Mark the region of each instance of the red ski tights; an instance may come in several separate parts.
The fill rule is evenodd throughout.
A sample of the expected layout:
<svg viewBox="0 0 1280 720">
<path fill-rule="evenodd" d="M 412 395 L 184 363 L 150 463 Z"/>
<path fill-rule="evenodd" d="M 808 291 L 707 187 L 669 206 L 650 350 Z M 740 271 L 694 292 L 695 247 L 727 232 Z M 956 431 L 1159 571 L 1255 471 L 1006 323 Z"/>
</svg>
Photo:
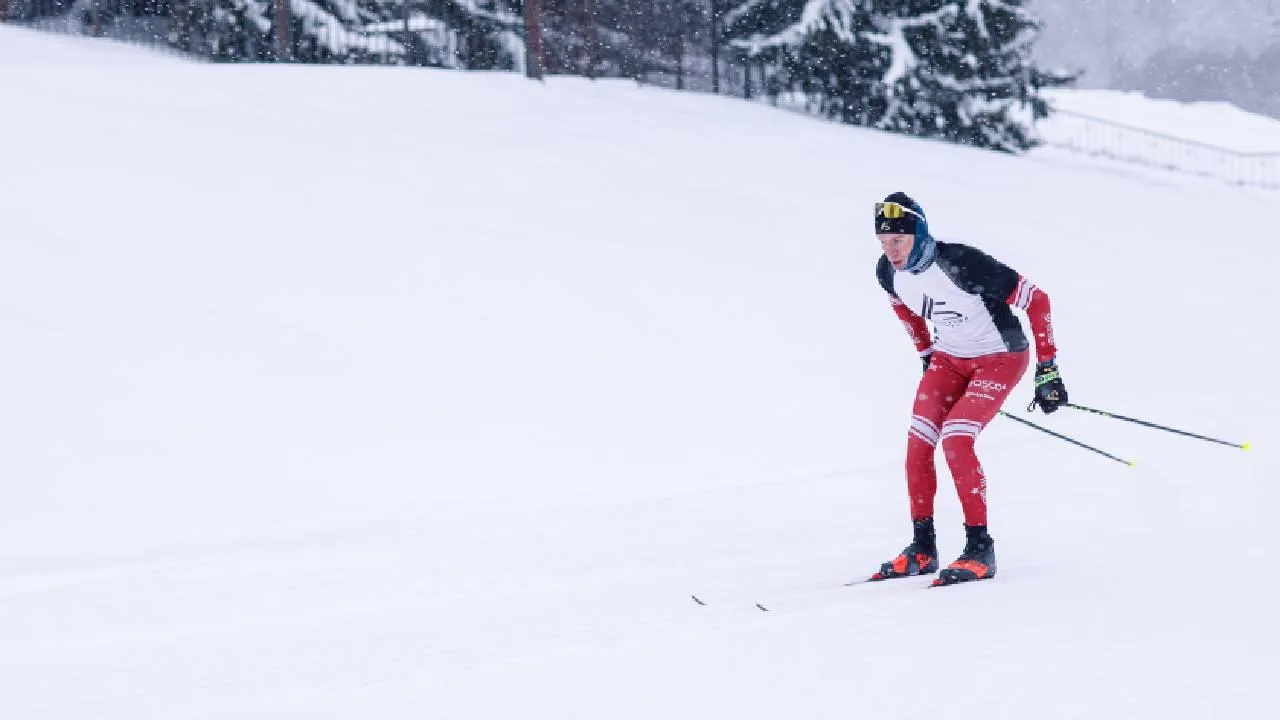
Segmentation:
<svg viewBox="0 0 1280 720">
<path fill-rule="evenodd" d="M 941 352 L 934 352 L 930 366 L 921 381 L 916 395 L 907 445 L 906 470 L 913 520 L 932 516 L 937 485 L 934 453 L 936 445 L 940 442 L 956 485 L 967 525 L 987 525 L 986 480 L 974 449 L 976 437 L 996 414 L 1029 365 L 1029 352 L 1023 351 L 991 354 L 974 358 L 957 358 Z"/>
</svg>

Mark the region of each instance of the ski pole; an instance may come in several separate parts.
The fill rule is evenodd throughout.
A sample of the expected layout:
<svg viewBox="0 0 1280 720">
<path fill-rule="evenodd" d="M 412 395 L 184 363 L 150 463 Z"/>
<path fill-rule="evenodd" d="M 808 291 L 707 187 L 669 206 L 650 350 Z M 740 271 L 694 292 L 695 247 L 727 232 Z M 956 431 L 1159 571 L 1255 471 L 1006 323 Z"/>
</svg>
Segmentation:
<svg viewBox="0 0 1280 720">
<path fill-rule="evenodd" d="M 1235 443 L 1172 428 L 1150 422 L 1124 416 L 1076 404 L 1069 403 L 1065 406 L 1078 410 L 1151 428 L 1165 431 L 1206 441 L 1246 450 L 1250 449 L 1250 443 Z"/>
<path fill-rule="evenodd" d="M 1131 467 L 1136 466 L 1135 462 L 1123 459 L 1101 450 L 1016 416 L 1002 410 L 998 414 L 1006 417 L 1050 435 L 1066 441 L 1070 443 Z"/>
</svg>

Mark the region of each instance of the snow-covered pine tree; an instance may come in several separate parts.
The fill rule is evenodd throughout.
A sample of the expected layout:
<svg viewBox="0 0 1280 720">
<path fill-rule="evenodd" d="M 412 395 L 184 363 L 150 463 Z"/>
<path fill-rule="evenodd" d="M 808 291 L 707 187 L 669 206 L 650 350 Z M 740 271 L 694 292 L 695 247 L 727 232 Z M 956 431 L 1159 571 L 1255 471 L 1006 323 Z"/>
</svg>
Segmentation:
<svg viewBox="0 0 1280 720">
<path fill-rule="evenodd" d="M 271 41 L 271 0 L 172 0 L 172 18 L 168 40 L 172 47 L 220 62 L 246 62 L 268 60 L 274 57 Z"/>
<path fill-rule="evenodd" d="M 1019 0 L 740 0 L 726 15 L 726 25 L 734 45 L 769 65 L 765 90 L 771 94 L 794 92 L 813 111 L 851 123 L 1007 151 L 1026 149 L 1033 141 L 1028 121 L 1047 115 L 1049 109 L 1039 90 L 1069 83 L 1074 77 L 1042 71 L 1029 58 L 1040 25 Z"/>
<path fill-rule="evenodd" d="M 392 18 L 385 0 L 289 0 L 291 50 L 289 60 L 311 63 L 354 62 L 375 62 L 404 57 L 406 48 L 379 32 L 369 33 L 365 29 Z M 176 8 L 175 42 L 184 49 L 216 61 L 233 62 L 277 60 L 276 26 L 276 0 L 179 0 L 184 7 Z"/>
<path fill-rule="evenodd" d="M 884 129 L 1010 152 L 1024 150 L 1034 144 L 1029 121 L 1047 116 L 1049 107 L 1039 92 L 1042 88 L 1069 84 L 1075 77 L 1043 71 L 1032 62 L 1031 51 L 1040 25 L 1026 9 L 1024 0 L 875 0 L 875 31 L 865 34 L 866 39 L 886 49 L 890 55 L 888 66 L 881 78 L 887 103 L 881 116 L 872 124 Z"/>
<path fill-rule="evenodd" d="M 814 112 L 854 124 L 871 125 L 879 118 L 885 105 L 883 91 L 876 86 L 887 64 L 888 54 L 884 48 L 867 40 L 866 34 L 875 30 L 869 0 L 739 0 L 724 15 L 725 31 L 732 45 L 754 60 L 762 61 L 766 66 L 763 92 L 774 97 L 785 92 Z"/>
<path fill-rule="evenodd" d="M 522 0 L 289 0 L 292 61 L 314 63 L 388 63 L 480 69 L 517 69 L 523 65 Z M 186 0 L 186 20 L 176 24 L 174 44 L 214 60 L 235 62 L 276 59 L 275 30 L 275 0 Z"/>
<path fill-rule="evenodd" d="M 410 48 L 410 64 L 426 64 L 480 70 L 514 70 L 523 68 L 524 58 L 523 31 L 523 0 L 414 0 L 410 4 L 411 19 L 416 10 L 425 21 L 435 21 L 434 31 L 429 34 L 419 31 L 411 33 L 404 41 Z M 378 0 L 383 5 L 395 11 L 401 0 Z"/>
</svg>

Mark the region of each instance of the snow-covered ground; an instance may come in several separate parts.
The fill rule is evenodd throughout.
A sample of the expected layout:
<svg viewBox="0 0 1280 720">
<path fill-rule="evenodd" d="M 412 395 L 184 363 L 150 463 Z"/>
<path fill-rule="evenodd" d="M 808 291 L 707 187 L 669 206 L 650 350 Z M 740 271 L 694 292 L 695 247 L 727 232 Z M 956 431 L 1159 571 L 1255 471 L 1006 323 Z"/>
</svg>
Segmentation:
<svg viewBox="0 0 1280 720">
<path fill-rule="evenodd" d="M 737 101 L 602 82 L 394 69 L 203 65 L 0 28 L 0 339 L 0 479 L 0 702 L 5 717 L 116 720 L 199 718 L 1182 718 L 1266 716 L 1280 628 L 1275 609 L 1277 433 L 1269 401 L 1271 271 L 1280 255 L 1266 233 L 1280 222 L 1280 194 L 1047 156 L 1017 158 L 844 127 Z M 999 419 L 978 444 L 988 475 L 1001 576 L 974 586 L 925 591 L 926 580 L 840 589 L 898 551 L 910 534 L 901 461 L 918 360 L 874 279 L 870 203 L 897 188 L 917 196 L 941 236 L 981 244 L 1052 294 L 1061 365 L 1072 400 L 1255 444 L 1250 454 L 1065 411 L 1037 421 L 1138 461 L 1133 470 Z M 944 556 L 962 548 L 959 510 L 943 469 L 938 515 Z M 1008 409 L 1019 413 L 1031 390 L 1023 384 Z"/>
</svg>

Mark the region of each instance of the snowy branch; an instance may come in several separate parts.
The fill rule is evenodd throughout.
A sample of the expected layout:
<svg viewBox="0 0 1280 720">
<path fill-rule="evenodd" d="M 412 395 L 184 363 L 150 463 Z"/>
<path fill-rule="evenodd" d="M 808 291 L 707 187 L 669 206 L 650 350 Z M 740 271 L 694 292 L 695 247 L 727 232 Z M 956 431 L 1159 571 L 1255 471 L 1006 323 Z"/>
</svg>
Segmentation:
<svg viewBox="0 0 1280 720">
<path fill-rule="evenodd" d="M 455 4 L 471 15 L 487 19 L 511 28 L 523 26 L 523 18 L 509 12 L 481 7 L 479 0 L 450 0 Z M 490 2 L 488 6 L 494 4 Z"/>
<path fill-rule="evenodd" d="M 722 27 L 729 27 L 760 5 L 764 0 L 747 0 L 740 5 L 723 14 L 721 18 Z"/>
<path fill-rule="evenodd" d="M 835 33 L 838 38 L 852 45 L 857 43 L 857 34 L 854 30 L 857 11 L 865 4 L 865 0 L 809 0 L 799 21 L 781 32 L 771 36 L 756 35 L 744 40 L 735 40 L 732 44 L 755 55 L 767 48 L 791 46 L 801 44 L 807 36 L 825 27 Z"/>
<path fill-rule="evenodd" d="M 269 32 L 273 26 L 273 22 L 269 14 L 271 10 L 270 0 L 239 0 L 237 4 L 248 9 L 244 14 L 247 19 L 251 22 L 258 31 L 265 34 Z"/>
<path fill-rule="evenodd" d="M 328 0 L 333 7 L 338 17 L 345 21 L 352 22 L 358 22 L 360 18 L 359 8 L 357 4 L 354 0 Z"/>
<path fill-rule="evenodd" d="M 946 17 L 953 16 L 956 10 L 952 5 L 940 10 L 920 16 L 907 18 L 897 17 L 889 18 L 884 21 L 887 26 L 882 33 L 867 33 L 866 37 L 869 41 L 889 48 L 891 52 L 891 63 L 881 82 L 891 87 L 908 74 L 919 62 L 918 58 L 912 50 L 905 36 L 905 30 L 932 25 L 940 25 Z"/>
<path fill-rule="evenodd" d="M 368 35 L 348 30 L 342 20 L 308 0 L 291 0 L 290 7 L 294 17 L 300 19 L 325 48 L 336 55 L 345 55 L 352 49 L 397 56 L 406 54 L 406 49 L 401 43 L 393 41 L 385 35 Z"/>
<path fill-rule="evenodd" d="M 359 28 L 362 33 L 418 32 L 445 32 L 449 27 L 441 20 L 420 13 L 411 15 L 407 20 L 392 20 L 364 25 Z"/>
<path fill-rule="evenodd" d="M 967 5 L 965 11 L 974 21 L 977 25 L 982 38 L 989 38 L 989 31 L 986 23 L 984 11 L 984 6 L 988 0 L 967 0 Z"/>
</svg>

